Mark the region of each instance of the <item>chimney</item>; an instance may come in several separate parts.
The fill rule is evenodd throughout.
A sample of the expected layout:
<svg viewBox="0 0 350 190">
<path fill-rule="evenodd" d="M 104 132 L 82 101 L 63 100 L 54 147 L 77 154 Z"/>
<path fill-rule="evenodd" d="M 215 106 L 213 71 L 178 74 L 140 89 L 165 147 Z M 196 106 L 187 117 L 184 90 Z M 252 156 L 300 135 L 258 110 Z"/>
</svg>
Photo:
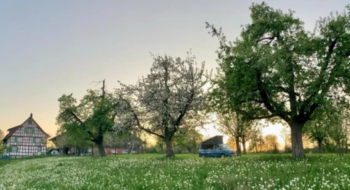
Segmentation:
<svg viewBox="0 0 350 190">
<path fill-rule="evenodd" d="M 30 115 L 30 118 L 34 117 L 33 116 L 32 112 Z"/>
</svg>

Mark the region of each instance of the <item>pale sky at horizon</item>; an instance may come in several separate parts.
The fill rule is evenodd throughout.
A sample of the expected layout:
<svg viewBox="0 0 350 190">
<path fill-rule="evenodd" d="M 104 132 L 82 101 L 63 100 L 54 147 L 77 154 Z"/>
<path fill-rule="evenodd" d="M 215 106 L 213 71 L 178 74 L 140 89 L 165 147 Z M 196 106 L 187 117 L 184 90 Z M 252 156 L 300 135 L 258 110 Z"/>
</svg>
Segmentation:
<svg viewBox="0 0 350 190">
<path fill-rule="evenodd" d="M 0 1 L 0 74 L 2 78 L 0 85 L 2 89 L 0 96 L 0 128 L 7 135 L 7 129 L 19 125 L 33 113 L 33 117 L 48 134 L 54 136 L 57 129 L 55 119 L 58 113 L 58 98 L 63 94 L 73 93 L 75 98 L 80 99 L 85 93 L 87 89 L 100 88 L 93 82 L 105 79 L 110 91 L 117 87 L 117 80 L 127 84 L 134 84 L 140 76 L 148 75 L 152 62 L 150 53 L 185 58 L 187 52 L 191 50 L 199 63 L 205 61 L 207 70 L 217 67 L 215 52 L 219 45 L 218 40 L 210 35 L 205 27 L 205 21 L 222 28 L 229 41 L 239 37 L 241 26 L 250 22 L 250 13 L 249 8 L 252 3 L 263 1 L 213 0 L 189 1 L 180 0 L 174 1 L 155 0 L 149 1 L 126 1 L 108 0 L 94 1 L 90 0 L 30 1 Z M 266 0 L 267 5 L 286 11 L 290 9 L 295 11 L 295 15 L 305 22 L 306 30 L 312 30 L 318 18 L 327 16 L 333 11 L 343 11 L 346 5 L 350 2 L 345 0 L 296 0 L 292 1 Z"/>
</svg>

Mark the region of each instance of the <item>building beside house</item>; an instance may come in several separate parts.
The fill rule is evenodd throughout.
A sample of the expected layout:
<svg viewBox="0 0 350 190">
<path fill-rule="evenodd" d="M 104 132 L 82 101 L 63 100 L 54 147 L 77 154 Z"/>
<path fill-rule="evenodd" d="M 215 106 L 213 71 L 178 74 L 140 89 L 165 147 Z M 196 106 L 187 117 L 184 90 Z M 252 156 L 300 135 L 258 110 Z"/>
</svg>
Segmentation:
<svg viewBox="0 0 350 190">
<path fill-rule="evenodd" d="M 33 118 L 32 113 L 29 118 L 25 120 L 22 124 L 8 129 L 8 133 L 2 141 L 4 142 L 6 148 L 5 153 L 8 157 L 13 158 L 30 157 L 28 156 L 44 155 L 46 154 L 48 134 L 43 131 L 43 130 Z"/>
</svg>

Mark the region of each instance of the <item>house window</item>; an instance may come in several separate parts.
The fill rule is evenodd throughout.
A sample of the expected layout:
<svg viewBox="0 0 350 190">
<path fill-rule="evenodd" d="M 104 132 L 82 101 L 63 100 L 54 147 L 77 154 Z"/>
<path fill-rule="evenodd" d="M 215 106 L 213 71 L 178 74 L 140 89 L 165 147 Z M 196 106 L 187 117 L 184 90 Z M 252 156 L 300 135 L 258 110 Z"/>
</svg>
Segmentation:
<svg viewBox="0 0 350 190">
<path fill-rule="evenodd" d="M 14 146 L 15 147 L 10 147 L 10 152 L 13 153 L 17 153 L 19 148 Z"/>
<path fill-rule="evenodd" d="M 24 131 L 25 133 L 29 133 L 34 134 L 35 132 L 35 128 L 29 127 L 25 128 Z"/>
<path fill-rule="evenodd" d="M 41 141 L 41 138 L 35 138 L 35 143 L 41 143 L 42 139 Z"/>
<path fill-rule="evenodd" d="M 32 119 L 28 120 L 28 125 L 32 125 L 32 120 L 30 120 Z"/>
<path fill-rule="evenodd" d="M 23 138 L 21 137 L 14 137 L 14 141 L 17 142 L 23 142 Z"/>
</svg>

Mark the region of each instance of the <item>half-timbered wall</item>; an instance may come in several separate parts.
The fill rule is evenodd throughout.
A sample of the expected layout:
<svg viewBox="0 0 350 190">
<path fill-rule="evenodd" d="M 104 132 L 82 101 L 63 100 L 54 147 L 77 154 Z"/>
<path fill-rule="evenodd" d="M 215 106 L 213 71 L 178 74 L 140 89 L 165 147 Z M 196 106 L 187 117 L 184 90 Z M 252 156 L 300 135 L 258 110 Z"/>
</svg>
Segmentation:
<svg viewBox="0 0 350 190">
<path fill-rule="evenodd" d="M 10 158 L 11 157 L 23 157 L 37 155 L 45 154 L 46 153 L 47 137 L 45 133 L 37 126 L 33 120 L 29 119 L 18 129 L 12 135 L 8 140 L 7 142 L 7 146 Z"/>
</svg>

